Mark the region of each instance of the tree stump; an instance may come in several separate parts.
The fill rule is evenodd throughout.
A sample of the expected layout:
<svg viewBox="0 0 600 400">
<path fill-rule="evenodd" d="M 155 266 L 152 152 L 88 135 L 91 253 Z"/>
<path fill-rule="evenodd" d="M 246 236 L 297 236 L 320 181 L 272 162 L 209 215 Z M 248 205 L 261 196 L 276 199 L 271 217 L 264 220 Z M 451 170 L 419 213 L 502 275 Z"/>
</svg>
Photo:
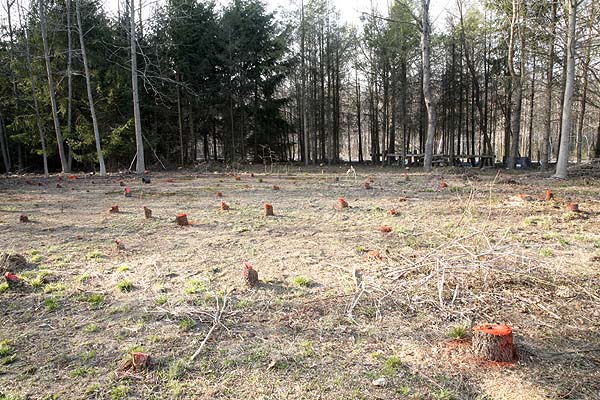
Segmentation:
<svg viewBox="0 0 600 400">
<path fill-rule="evenodd" d="M 120 182 L 119 180 L 119 186 L 123 187 L 127 185 L 121 180 Z"/>
<path fill-rule="evenodd" d="M 253 269 L 252 265 L 247 262 L 244 262 L 244 264 L 242 274 L 245 284 L 250 287 L 254 287 L 258 282 L 258 275 L 257 270 Z"/>
<path fill-rule="evenodd" d="M 567 205 L 567 209 L 572 212 L 576 212 L 576 213 L 580 212 L 579 205 L 578 203 L 570 203 L 568 204 Z"/>
<path fill-rule="evenodd" d="M 348 208 L 349 206 L 347 202 L 341 196 L 339 199 L 338 197 L 337 208 L 339 209 Z"/>
<path fill-rule="evenodd" d="M 144 215 L 146 219 L 151 219 L 152 217 L 152 210 L 150 209 L 146 206 L 143 207 L 144 213 Z"/>
<path fill-rule="evenodd" d="M 217 198 L 222 198 L 223 196 L 222 192 L 217 192 L 216 195 Z"/>
<path fill-rule="evenodd" d="M 125 197 L 131 197 L 132 195 L 131 189 L 129 187 L 125 187 L 124 189 L 124 193 Z"/>
<path fill-rule="evenodd" d="M 273 207 L 273 206 L 267 203 L 265 203 L 264 206 L 265 216 L 274 216 Z"/>
<path fill-rule="evenodd" d="M 370 182 L 366 181 L 368 182 L 364 182 L 363 186 L 365 190 L 366 189 L 368 190 L 372 189 L 371 184 L 370 186 Z"/>
<path fill-rule="evenodd" d="M 280 187 L 277 185 L 273 185 L 272 188 L 274 190 L 280 190 Z"/>
<path fill-rule="evenodd" d="M 20 287 L 23 286 L 23 282 L 20 280 L 18 276 L 8 271 L 4 273 L 4 277 L 9 288 L 11 289 L 15 289 Z"/>
<path fill-rule="evenodd" d="M 189 225 L 189 223 L 187 219 L 187 214 L 183 213 L 181 213 L 176 215 L 176 223 L 180 226 L 185 226 Z"/>
<path fill-rule="evenodd" d="M 119 213 L 119 206 L 117 205 L 112 205 L 110 209 L 109 208 L 109 213 Z"/>
<path fill-rule="evenodd" d="M 222 211 L 228 211 L 230 208 L 228 204 L 223 201 L 220 202 L 220 206 L 219 210 Z"/>
<path fill-rule="evenodd" d="M 19 218 L 20 223 L 26 223 L 30 222 L 30 221 L 27 215 L 25 214 L 21 214 Z"/>
<path fill-rule="evenodd" d="M 483 324 L 472 328 L 473 333 L 472 346 L 473 353 L 477 356 L 490 361 L 501 362 L 513 362 L 517 360 L 518 356 L 516 348 L 513 342 L 512 328 L 504 324 L 500 325 L 496 324 Z"/>
<path fill-rule="evenodd" d="M 553 199 L 554 196 L 553 195 L 552 191 L 550 189 L 546 189 L 544 193 L 544 199 L 545 201 L 549 201 Z"/>
</svg>

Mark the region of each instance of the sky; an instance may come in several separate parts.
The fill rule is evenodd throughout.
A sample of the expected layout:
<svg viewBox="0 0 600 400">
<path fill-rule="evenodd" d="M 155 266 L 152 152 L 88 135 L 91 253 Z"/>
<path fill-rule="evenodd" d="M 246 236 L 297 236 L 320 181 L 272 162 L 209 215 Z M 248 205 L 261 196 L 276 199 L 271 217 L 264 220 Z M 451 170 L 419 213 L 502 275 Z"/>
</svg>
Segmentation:
<svg viewBox="0 0 600 400">
<path fill-rule="evenodd" d="M 369 11 L 371 7 L 371 2 L 381 12 L 385 14 L 393 0 L 331 0 L 340 12 L 343 21 L 358 24 L 360 16 L 365 12 Z M 442 20 L 446 12 L 446 8 L 454 2 L 451 0 L 431 0 L 431 20 L 435 22 L 437 20 Z M 269 10 L 275 10 L 282 8 L 290 7 L 291 0 L 264 0 Z M 152 8 L 163 1 L 161 0 L 142 0 L 144 15 L 149 15 Z M 118 1 L 124 0 L 104 0 L 107 10 L 116 13 L 118 6 Z M 220 3 L 226 3 L 228 0 L 220 0 Z"/>
</svg>

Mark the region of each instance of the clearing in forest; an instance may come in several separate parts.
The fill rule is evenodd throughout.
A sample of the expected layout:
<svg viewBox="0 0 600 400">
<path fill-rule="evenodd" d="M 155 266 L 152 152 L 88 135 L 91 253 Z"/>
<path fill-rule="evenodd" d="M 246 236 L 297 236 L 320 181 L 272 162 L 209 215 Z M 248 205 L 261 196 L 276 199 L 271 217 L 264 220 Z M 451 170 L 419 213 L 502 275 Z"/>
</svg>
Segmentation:
<svg viewBox="0 0 600 400">
<path fill-rule="evenodd" d="M 76 399 L 536 399 L 597 399 L 600 392 L 600 187 L 595 179 L 555 181 L 539 174 L 496 175 L 496 171 L 441 169 L 432 174 L 389 168 L 358 167 L 356 179 L 343 168 L 309 169 L 290 167 L 270 175 L 257 169 L 230 173 L 199 170 L 150 175 L 150 184 L 130 175 L 105 178 L 80 175 L 73 179 L 29 177 L 0 179 L 0 238 L 3 272 L 16 273 L 20 284 L 0 285 L 0 399 L 45 398 Z M 521 360 L 511 365 L 498 365 L 474 358 L 469 349 L 470 326 L 487 322 L 511 325 Z M 248 288 L 253 281 L 245 262 L 258 272 L 259 282 Z M 174 222 L 177 214 L 186 214 L 187 224 Z M 150 358 L 131 359 L 131 353 L 149 354 Z M 273 215 L 267 217 L 265 203 L 272 206 Z M 124 196 L 124 187 L 131 188 L 131 197 Z"/>
</svg>

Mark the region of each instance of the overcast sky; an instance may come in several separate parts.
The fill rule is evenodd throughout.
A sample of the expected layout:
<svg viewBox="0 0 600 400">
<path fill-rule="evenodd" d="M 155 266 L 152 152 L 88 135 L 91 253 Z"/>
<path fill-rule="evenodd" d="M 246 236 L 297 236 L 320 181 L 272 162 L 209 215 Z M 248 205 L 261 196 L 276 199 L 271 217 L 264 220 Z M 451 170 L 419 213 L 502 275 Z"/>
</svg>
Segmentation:
<svg viewBox="0 0 600 400">
<path fill-rule="evenodd" d="M 358 23 L 361 14 L 370 10 L 372 1 L 373 5 L 381 12 L 385 14 L 393 0 L 330 0 L 335 4 L 341 15 L 341 18 L 346 22 Z M 452 4 L 453 0 L 431 0 L 431 18 L 434 23 L 437 19 L 442 24 L 445 12 L 445 8 Z M 291 0 L 263 0 L 267 5 L 269 10 L 276 10 L 282 8 L 289 8 Z M 144 14 L 148 15 L 151 9 L 158 4 L 162 3 L 163 0 L 142 0 L 144 9 Z M 124 2 L 122 0 L 104 0 L 108 10 L 115 13 L 118 7 L 118 1 Z M 220 4 L 226 4 L 228 0 L 220 0 Z"/>
</svg>

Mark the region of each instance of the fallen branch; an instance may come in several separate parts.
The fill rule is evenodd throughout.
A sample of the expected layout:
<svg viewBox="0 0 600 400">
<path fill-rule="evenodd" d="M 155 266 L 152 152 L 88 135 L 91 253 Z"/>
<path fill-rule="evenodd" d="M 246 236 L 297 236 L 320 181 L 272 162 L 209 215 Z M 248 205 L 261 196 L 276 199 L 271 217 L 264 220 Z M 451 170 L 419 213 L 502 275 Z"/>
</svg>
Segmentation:
<svg viewBox="0 0 600 400">
<path fill-rule="evenodd" d="M 214 297 L 216 298 L 217 308 L 213 317 L 213 323 L 211 327 L 207 333 L 204 339 L 194 354 L 190 357 L 190 361 L 194 361 L 201 352 L 217 326 L 221 325 L 221 318 L 225 309 L 227 305 L 228 297 L 231 291 L 223 295 L 223 301 L 221 306 L 219 306 L 219 297 Z"/>
</svg>

